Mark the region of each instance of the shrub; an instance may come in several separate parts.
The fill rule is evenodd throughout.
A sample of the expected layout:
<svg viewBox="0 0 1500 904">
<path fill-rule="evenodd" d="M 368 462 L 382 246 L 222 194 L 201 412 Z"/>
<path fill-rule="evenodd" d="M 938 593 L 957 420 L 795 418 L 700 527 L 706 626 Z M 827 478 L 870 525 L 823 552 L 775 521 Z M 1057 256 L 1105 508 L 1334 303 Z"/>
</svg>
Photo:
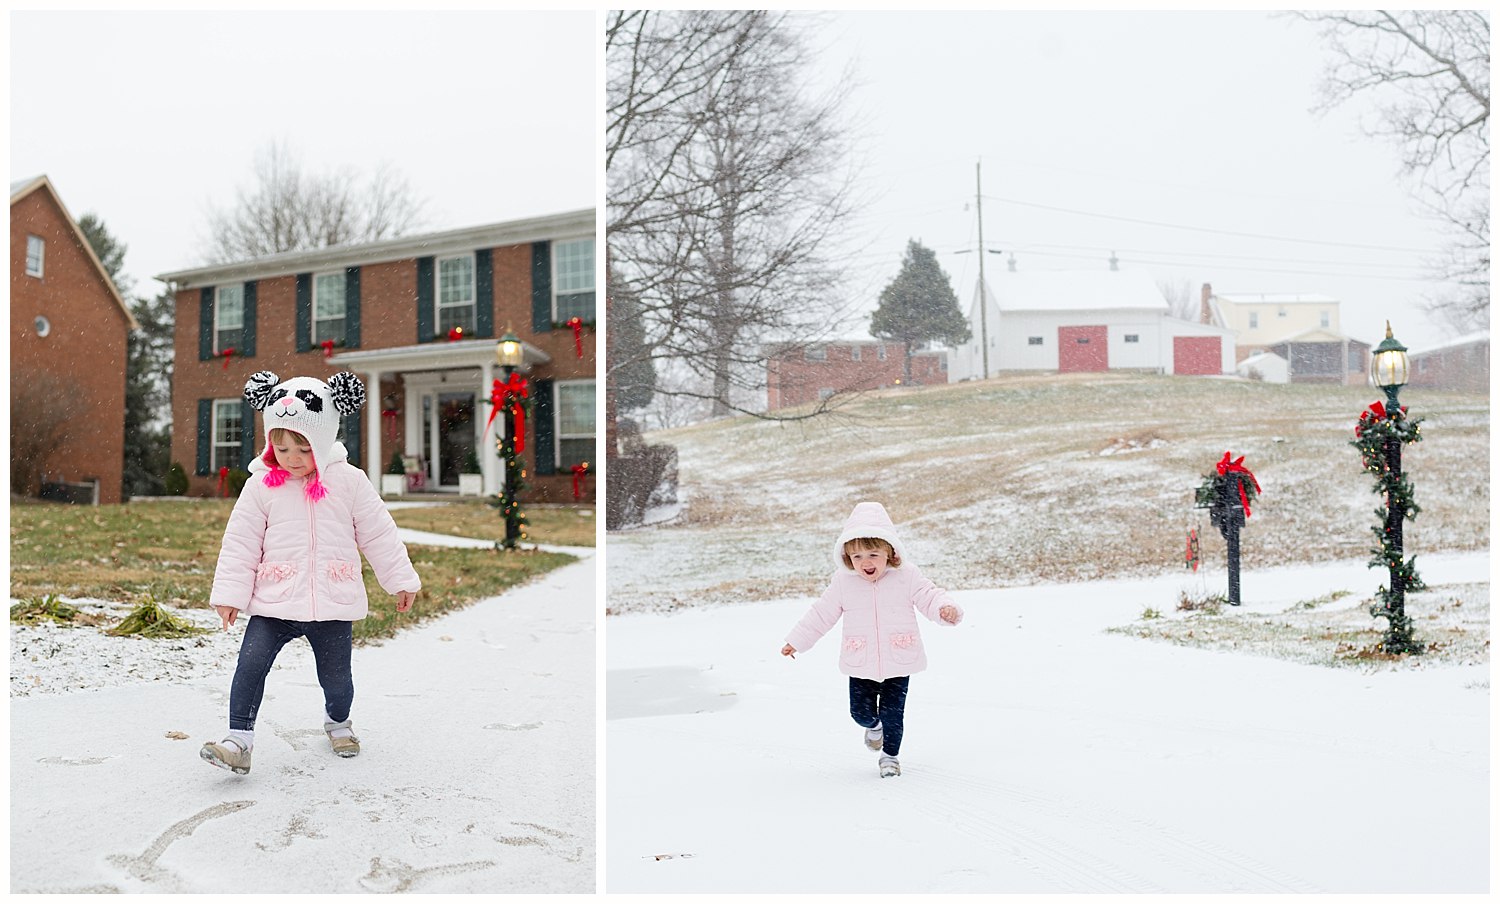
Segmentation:
<svg viewBox="0 0 1500 904">
<path fill-rule="evenodd" d="M 403 456 L 397 451 L 393 451 L 390 461 L 387 467 L 386 473 L 392 475 L 405 475 L 405 464 Z"/>
<path fill-rule="evenodd" d="M 182 465 L 177 462 L 172 462 L 164 479 L 164 490 L 167 495 L 176 496 L 185 495 L 189 485 L 187 475 Z"/>
<path fill-rule="evenodd" d="M 245 484 L 250 477 L 250 473 L 245 470 L 236 468 L 229 471 L 227 479 L 228 481 L 228 486 L 231 496 L 235 497 L 239 496 Z"/>
</svg>

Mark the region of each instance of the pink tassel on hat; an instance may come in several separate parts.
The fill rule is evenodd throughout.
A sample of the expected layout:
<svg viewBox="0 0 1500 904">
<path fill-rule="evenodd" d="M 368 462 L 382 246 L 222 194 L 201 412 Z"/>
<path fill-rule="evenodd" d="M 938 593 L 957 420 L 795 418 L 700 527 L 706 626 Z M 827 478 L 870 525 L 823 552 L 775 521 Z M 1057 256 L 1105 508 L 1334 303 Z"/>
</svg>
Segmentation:
<svg viewBox="0 0 1500 904">
<path fill-rule="evenodd" d="M 322 483 L 316 471 L 306 484 L 304 489 L 305 495 L 308 499 L 315 502 L 324 498 L 327 494 L 326 488 Z"/>
<path fill-rule="evenodd" d="M 267 446 L 266 450 L 262 457 L 263 462 L 269 466 L 270 470 L 264 478 L 264 482 L 266 486 L 273 488 L 283 485 L 290 475 L 285 469 L 281 468 L 271 447 Z"/>
</svg>

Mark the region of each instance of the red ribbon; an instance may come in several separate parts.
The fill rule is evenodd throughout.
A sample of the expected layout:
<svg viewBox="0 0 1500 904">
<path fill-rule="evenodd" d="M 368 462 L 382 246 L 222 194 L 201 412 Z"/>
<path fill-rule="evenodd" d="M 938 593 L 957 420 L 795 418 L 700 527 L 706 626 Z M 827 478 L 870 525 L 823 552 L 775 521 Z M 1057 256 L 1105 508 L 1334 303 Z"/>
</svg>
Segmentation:
<svg viewBox="0 0 1500 904">
<path fill-rule="evenodd" d="M 388 441 L 394 443 L 396 439 L 398 411 L 394 409 L 386 409 L 381 412 L 382 418 L 386 423 L 387 427 L 387 437 Z"/>
<path fill-rule="evenodd" d="M 461 327 L 453 327 L 448 331 L 447 338 L 449 342 L 461 340 L 463 337 L 463 331 Z"/>
<path fill-rule="evenodd" d="M 220 467 L 219 472 L 218 491 L 221 497 L 227 497 L 227 479 L 230 469 L 227 467 Z"/>
<path fill-rule="evenodd" d="M 325 359 L 331 357 L 334 346 L 334 340 L 325 340 L 321 343 L 324 353 Z"/>
<path fill-rule="evenodd" d="M 1224 457 L 1216 466 L 1218 475 L 1224 476 L 1230 473 L 1240 473 L 1246 476 L 1255 487 L 1258 493 L 1262 492 L 1258 482 L 1250 471 L 1243 466 L 1244 455 L 1231 462 L 1230 457 L 1230 452 L 1226 451 Z M 1245 516 L 1248 520 L 1251 515 L 1247 492 L 1244 487 L 1244 481 L 1240 479 L 1237 483 Z"/>
<path fill-rule="evenodd" d="M 229 359 L 235 354 L 235 349 L 231 347 L 225 349 L 221 354 L 224 359 L 223 369 L 227 370 Z"/>
<path fill-rule="evenodd" d="M 508 381 L 503 382 L 496 378 L 493 382 L 491 401 L 492 407 L 484 432 L 488 433 L 490 427 L 499 411 L 507 404 L 511 405 L 514 424 L 514 436 L 515 450 L 518 454 L 524 450 L 524 408 L 519 400 L 529 398 L 528 381 L 518 373 L 512 373 Z"/>
<path fill-rule="evenodd" d="M 575 500 L 579 499 L 581 495 L 580 488 L 582 479 L 587 473 L 589 469 L 587 462 L 572 466 L 573 481 L 572 485 L 573 493 Z"/>
<path fill-rule="evenodd" d="M 583 324 L 581 317 L 575 316 L 566 321 L 566 325 L 572 328 L 574 336 L 576 353 L 579 358 L 583 358 L 583 350 L 581 340 L 581 336 Z"/>
<path fill-rule="evenodd" d="M 1382 402 L 1378 400 L 1368 406 L 1367 410 L 1362 412 L 1358 421 L 1355 426 L 1355 438 L 1361 437 L 1365 427 L 1372 421 L 1387 418 L 1389 415 Z M 1399 410 L 1404 414 L 1407 410 L 1406 406 L 1401 406 Z"/>
</svg>

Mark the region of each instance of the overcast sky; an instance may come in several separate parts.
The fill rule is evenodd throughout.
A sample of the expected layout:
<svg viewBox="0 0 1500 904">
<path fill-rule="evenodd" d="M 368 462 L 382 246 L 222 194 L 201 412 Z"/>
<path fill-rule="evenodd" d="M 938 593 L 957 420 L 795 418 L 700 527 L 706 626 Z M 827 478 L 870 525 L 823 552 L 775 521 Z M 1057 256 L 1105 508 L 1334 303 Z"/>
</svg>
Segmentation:
<svg viewBox="0 0 1500 904">
<path fill-rule="evenodd" d="M 977 246 L 975 163 L 982 160 L 984 244 L 1013 253 L 1022 269 L 1106 268 L 1112 250 L 1123 267 L 1147 269 L 1159 282 L 1191 283 L 1194 298 L 1205 281 L 1222 293 L 1318 293 L 1340 298 L 1344 333 L 1374 344 L 1389 316 L 1398 338 L 1413 348 L 1445 338 L 1413 302 L 1443 287 L 1427 279 L 1423 262 L 1437 257 L 1442 235 L 1411 199 L 1396 146 L 1363 135 L 1358 122 L 1370 104 L 1313 114 L 1326 50 L 1314 26 L 1262 12 L 989 13 L 839 13 L 815 31 L 829 74 L 852 62 L 866 186 L 878 197 L 862 220 L 863 250 L 852 258 L 870 302 L 895 275 L 908 238 L 917 238 L 937 252 L 967 313 L 977 281 L 977 253 L 953 254 Z M 1004 270 L 1006 255 L 987 255 L 986 275 Z"/>
<path fill-rule="evenodd" d="M 595 206 L 597 201 L 596 28 L 592 10 L 555 12 L 14 12 L 10 14 L 10 180 L 47 174 L 75 218 L 93 211 L 127 247 L 125 269 L 141 295 L 161 290 L 154 275 L 198 265 L 210 208 L 230 206 L 239 187 L 249 185 L 255 152 L 272 141 L 283 141 L 299 154 L 305 171 L 323 172 L 346 166 L 367 176 L 384 160 L 404 175 L 425 207 L 425 233 Z"/>
</svg>

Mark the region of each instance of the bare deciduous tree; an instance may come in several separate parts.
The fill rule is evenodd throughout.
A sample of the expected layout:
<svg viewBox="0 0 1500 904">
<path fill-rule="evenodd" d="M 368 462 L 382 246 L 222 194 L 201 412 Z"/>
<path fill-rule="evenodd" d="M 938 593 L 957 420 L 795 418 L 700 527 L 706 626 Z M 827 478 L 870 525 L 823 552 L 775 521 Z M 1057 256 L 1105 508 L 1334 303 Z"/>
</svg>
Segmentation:
<svg viewBox="0 0 1500 904">
<path fill-rule="evenodd" d="M 1157 286 L 1169 306 L 1168 314 L 1172 317 L 1195 322 L 1199 320 L 1201 313 L 1201 296 L 1194 291 L 1192 280 L 1185 279 L 1174 282 L 1163 279 L 1157 281 Z"/>
<path fill-rule="evenodd" d="M 347 167 L 319 175 L 305 173 L 297 156 L 283 144 L 273 142 L 257 152 L 251 186 L 238 190 L 235 204 L 227 209 L 215 209 L 210 213 L 206 257 L 215 262 L 251 259 L 284 252 L 304 250 L 399 237 L 420 225 L 423 203 L 415 198 L 406 180 L 390 166 L 382 163 L 364 183 Z"/>
<path fill-rule="evenodd" d="M 831 246 L 854 207 L 847 132 L 839 118 L 849 80 L 819 94 L 804 84 L 812 60 L 808 44 L 790 13 L 739 11 L 614 11 L 606 31 L 608 208 L 612 290 L 634 297 L 645 339 L 641 353 L 657 361 L 681 361 L 699 377 L 693 387 L 658 388 L 657 393 L 710 399 L 714 415 L 760 412 L 751 400 L 765 379 L 761 342 L 824 339 L 840 303 L 836 289 L 841 273 Z M 611 360 L 610 374 L 635 362 Z"/>
<path fill-rule="evenodd" d="M 1429 307 L 1451 322 L 1472 327 L 1489 324 L 1489 152 L 1488 137 L 1490 50 L 1488 12 L 1481 10 L 1412 10 L 1404 11 L 1302 11 L 1291 14 L 1318 25 L 1334 56 L 1325 73 L 1323 110 L 1365 95 L 1380 99 L 1375 121 L 1366 123 L 1368 133 L 1393 141 L 1401 148 L 1403 171 L 1418 178 L 1421 202 L 1447 226 L 1450 239 L 1445 259 L 1439 264 L 1440 275 L 1458 288 L 1447 296 L 1430 300 Z"/>
</svg>

